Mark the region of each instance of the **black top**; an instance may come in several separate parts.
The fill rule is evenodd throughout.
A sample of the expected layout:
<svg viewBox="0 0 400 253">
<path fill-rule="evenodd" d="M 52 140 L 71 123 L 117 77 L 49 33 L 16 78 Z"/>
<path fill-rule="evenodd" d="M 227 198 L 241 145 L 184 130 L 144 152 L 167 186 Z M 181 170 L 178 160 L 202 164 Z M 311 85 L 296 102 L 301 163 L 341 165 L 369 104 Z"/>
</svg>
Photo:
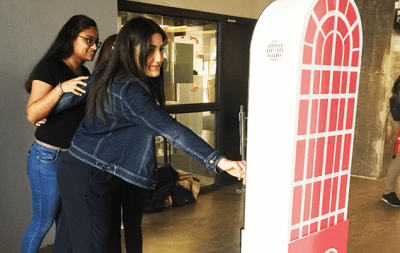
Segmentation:
<svg viewBox="0 0 400 253">
<path fill-rule="evenodd" d="M 72 139 L 76 130 L 79 126 L 81 121 L 85 115 L 85 110 L 86 102 L 67 109 L 57 114 L 51 113 L 48 115 L 46 123 L 38 127 L 35 132 L 36 139 L 45 143 L 62 148 L 69 148 Z M 51 58 L 43 61 L 39 64 L 34 76 L 33 80 L 39 80 L 49 84 L 55 87 L 59 84 L 74 78 L 78 77 L 61 59 Z M 89 77 L 90 73 L 86 67 L 82 65 L 82 74 Z"/>
</svg>

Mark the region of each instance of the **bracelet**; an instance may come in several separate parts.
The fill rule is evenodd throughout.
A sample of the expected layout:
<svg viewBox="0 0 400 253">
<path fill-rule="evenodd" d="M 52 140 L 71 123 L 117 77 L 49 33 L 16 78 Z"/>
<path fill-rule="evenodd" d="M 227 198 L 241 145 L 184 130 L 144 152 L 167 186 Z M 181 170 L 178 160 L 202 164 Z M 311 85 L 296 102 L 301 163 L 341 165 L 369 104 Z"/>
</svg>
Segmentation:
<svg viewBox="0 0 400 253">
<path fill-rule="evenodd" d="M 57 88 L 57 91 L 61 97 L 64 93 L 62 91 L 61 87 L 59 85 L 55 88 Z"/>
<path fill-rule="evenodd" d="M 59 83 L 60 88 L 62 92 L 62 94 L 66 94 L 65 93 L 62 88 L 62 83 Z"/>
</svg>

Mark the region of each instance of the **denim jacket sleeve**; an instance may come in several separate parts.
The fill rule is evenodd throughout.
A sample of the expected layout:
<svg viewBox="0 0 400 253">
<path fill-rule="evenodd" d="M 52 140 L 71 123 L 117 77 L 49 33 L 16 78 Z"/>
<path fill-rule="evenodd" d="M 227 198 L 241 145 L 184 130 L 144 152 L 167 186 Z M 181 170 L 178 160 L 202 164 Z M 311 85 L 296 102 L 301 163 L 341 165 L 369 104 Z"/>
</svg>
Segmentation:
<svg viewBox="0 0 400 253">
<path fill-rule="evenodd" d="M 123 116 L 128 120 L 140 125 L 156 136 L 165 136 L 173 146 L 182 150 L 189 155 L 203 164 L 208 169 L 218 173 L 217 164 L 223 157 L 219 152 L 215 150 L 196 134 L 188 128 L 180 123 L 175 119 L 165 112 L 157 105 L 153 96 L 143 83 L 138 81 L 128 83 L 121 89 L 119 94 L 121 101 L 120 105 Z"/>
<path fill-rule="evenodd" d="M 87 83 L 87 86 L 80 86 L 87 92 L 81 95 L 83 96 L 78 96 L 72 93 L 67 93 L 62 95 L 62 96 L 56 105 L 53 109 L 51 113 L 54 114 L 58 113 L 73 106 L 86 102 L 88 93 L 89 92 L 90 84 L 94 76 L 92 73 L 87 80 L 83 81 Z"/>
</svg>

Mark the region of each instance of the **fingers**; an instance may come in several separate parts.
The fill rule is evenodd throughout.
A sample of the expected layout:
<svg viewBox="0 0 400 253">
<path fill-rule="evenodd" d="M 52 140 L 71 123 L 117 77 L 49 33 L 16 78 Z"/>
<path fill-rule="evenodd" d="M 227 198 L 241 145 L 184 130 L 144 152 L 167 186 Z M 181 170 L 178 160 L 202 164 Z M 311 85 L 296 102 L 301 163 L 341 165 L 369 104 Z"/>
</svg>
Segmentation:
<svg viewBox="0 0 400 253">
<path fill-rule="evenodd" d="M 63 92 L 66 93 L 72 93 L 76 95 L 81 96 L 87 92 L 80 86 L 86 87 L 87 85 L 87 83 L 82 80 L 85 80 L 89 77 L 87 76 L 81 76 L 64 82 L 60 84 L 60 86 Z"/>
<path fill-rule="evenodd" d="M 80 76 L 74 79 L 78 80 L 84 80 L 88 79 L 88 76 Z"/>
<path fill-rule="evenodd" d="M 245 186 L 246 182 L 246 170 L 247 166 L 246 161 L 240 161 L 239 164 L 241 165 L 242 171 L 243 175 L 242 173 L 243 183 Z"/>
<path fill-rule="evenodd" d="M 74 93 L 76 95 L 81 96 L 86 93 L 86 91 L 78 86 L 71 92 Z"/>
<path fill-rule="evenodd" d="M 239 175 L 238 179 L 240 180 L 243 179 L 243 184 L 245 184 L 246 168 L 246 161 L 238 161 L 239 171 Z"/>
<path fill-rule="evenodd" d="M 77 85 L 80 85 L 86 87 L 87 85 L 87 83 L 81 80 L 85 80 L 89 78 L 86 76 L 82 76 L 77 78 L 76 79 L 76 88 L 75 86 L 74 90 L 81 93 L 86 93 L 86 91 Z"/>
<path fill-rule="evenodd" d="M 42 126 L 40 125 L 45 124 L 47 119 L 42 119 L 44 120 L 41 120 L 35 123 L 36 126 Z"/>
<path fill-rule="evenodd" d="M 231 175 L 238 178 L 238 180 L 244 179 L 244 183 L 245 183 L 246 169 L 246 161 L 232 161 L 225 158 L 224 158 L 220 160 L 220 161 L 217 165 L 219 168 Z"/>
<path fill-rule="evenodd" d="M 245 179 L 246 165 L 246 161 L 231 161 L 230 160 L 231 164 L 230 168 L 226 169 L 226 173 L 227 171 L 229 174 L 238 178 L 238 180 Z"/>
<path fill-rule="evenodd" d="M 236 163 L 235 161 L 235 166 L 234 166 L 238 176 L 237 176 L 240 181 L 243 177 L 244 179 L 245 173 L 246 165 L 244 161 L 237 161 Z"/>
</svg>

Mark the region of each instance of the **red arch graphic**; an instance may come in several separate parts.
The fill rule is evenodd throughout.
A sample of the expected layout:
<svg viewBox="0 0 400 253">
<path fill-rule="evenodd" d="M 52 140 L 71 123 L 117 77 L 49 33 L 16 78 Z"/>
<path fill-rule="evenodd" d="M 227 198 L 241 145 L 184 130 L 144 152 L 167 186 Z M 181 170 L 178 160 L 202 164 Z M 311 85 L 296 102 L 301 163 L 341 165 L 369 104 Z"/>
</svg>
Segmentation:
<svg viewBox="0 0 400 253">
<path fill-rule="evenodd" d="M 304 35 L 303 50 L 301 61 L 298 120 L 292 196 L 292 208 L 290 228 L 290 241 L 294 241 L 328 228 L 346 220 L 347 214 L 347 196 L 350 171 L 350 156 L 354 131 L 354 125 L 358 78 L 360 70 L 361 44 L 361 22 L 357 14 L 355 5 L 352 0 L 318 0 L 311 12 Z"/>
</svg>

